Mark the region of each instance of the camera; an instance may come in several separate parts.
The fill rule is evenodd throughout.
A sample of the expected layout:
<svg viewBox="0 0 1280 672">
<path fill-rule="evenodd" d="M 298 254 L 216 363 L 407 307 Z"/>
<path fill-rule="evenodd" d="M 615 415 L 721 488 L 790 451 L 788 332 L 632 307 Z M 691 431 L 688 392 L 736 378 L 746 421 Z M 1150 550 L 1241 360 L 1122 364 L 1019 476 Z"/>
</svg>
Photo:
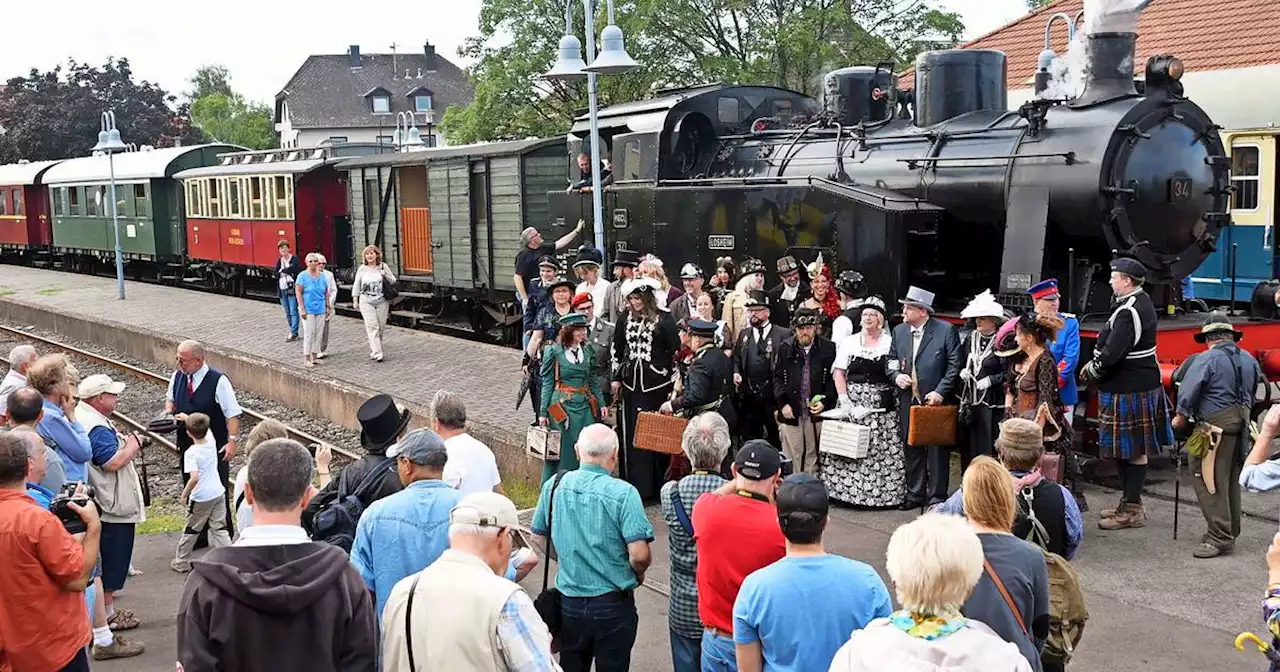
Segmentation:
<svg viewBox="0 0 1280 672">
<path fill-rule="evenodd" d="M 133 436 L 135 437 L 141 449 L 149 448 L 152 444 L 152 439 L 148 436 L 141 433 L 135 432 Z"/>
<path fill-rule="evenodd" d="M 77 513 L 67 505 L 73 501 L 80 506 L 91 505 L 98 509 L 97 505 L 93 498 L 95 493 L 92 486 L 85 485 L 83 494 L 77 494 L 78 482 L 67 482 L 50 503 L 49 509 L 59 520 L 67 532 L 74 535 L 85 532 L 87 528 L 84 522 Z"/>
<path fill-rule="evenodd" d="M 785 455 L 781 455 L 781 464 L 780 473 L 782 478 L 786 478 L 794 473 L 794 462 L 792 458 Z"/>
</svg>

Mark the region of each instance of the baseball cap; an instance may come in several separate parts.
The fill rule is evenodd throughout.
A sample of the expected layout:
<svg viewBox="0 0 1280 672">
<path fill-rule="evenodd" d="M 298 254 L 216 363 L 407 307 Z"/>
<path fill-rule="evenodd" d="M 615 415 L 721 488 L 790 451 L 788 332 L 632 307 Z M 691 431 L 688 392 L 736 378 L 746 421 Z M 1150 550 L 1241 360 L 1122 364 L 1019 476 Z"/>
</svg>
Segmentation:
<svg viewBox="0 0 1280 672">
<path fill-rule="evenodd" d="M 78 388 L 78 396 L 82 399 L 88 399 L 107 393 L 118 395 L 126 388 L 125 383 L 113 381 L 108 375 L 102 374 L 95 374 L 87 377 L 80 382 Z"/>
<path fill-rule="evenodd" d="M 737 473 L 751 480 L 764 480 L 773 476 L 781 470 L 781 457 L 779 451 L 767 441 L 762 439 L 754 439 L 746 442 L 736 455 L 734 463 Z"/>
<path fill-rule="evenodd" d="M 432 430 L 426 429 L 418 429 L 406 435 L 397 443 L 389 447 L 384 455 L 389 458 L 397 458 L 402 456 L 414 463 L 425 466 L 444 467 L 447 461 L 447 449 L 442 438 Z"/>
<path fill-rule="evenodd" d="M 468 524 L 486 527 L 505 527 L 520 529 L 517 509 L 512 501 L 503 495 L 493 492 L 479 492 L 464 496 L 450 512 L 449 524 Z"/>
<path fill-rule="evenodd" d="M 820 480 L 809 474 L 802 473 L 789 476 L 782 480 L 776 496 L 776 504 L 779 516 L 784 516 L 793 512 L 811 513 L 821 516 L 827 515 L 829 508 L 829 500 L 827 491 L 825 486 Z"/>
</svg>

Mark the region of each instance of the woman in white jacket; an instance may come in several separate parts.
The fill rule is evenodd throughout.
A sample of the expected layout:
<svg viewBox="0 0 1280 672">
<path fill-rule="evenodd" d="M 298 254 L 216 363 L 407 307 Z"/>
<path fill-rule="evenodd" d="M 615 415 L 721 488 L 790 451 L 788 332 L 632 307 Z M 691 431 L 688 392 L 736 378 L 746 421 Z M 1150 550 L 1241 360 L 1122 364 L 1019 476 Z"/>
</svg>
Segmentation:
<svg viewBox="0 0 1280 672">
<path fill-rule="evenodd" d="M 829 672 L 1031 672 L 1032 667 L 1016 645 L 1003 641 L 989 626 L 961 615 L 962 606 L 984 572 L 983 546 L 967 522 L 960 517 L 931 513 L 896 529 L 887 547 L 887 569 L 903 608 L 886 618 L 877 619 L 852 634 L 851 638 L 836 654 Z"/>
<path fill-rule="evenodd" d="M 390 305 L 384 296 L 384 284 L 394 284 L 397 280 L 383 260 L 380 249 L 374 245 L 368 245 L 362 252 L 363 263 L 357 268 L 353 281 L 352 294 L 355 305 L 362 315 L 370 348 L 370 358 L 378 363 L 383 361 L 382 339 L 389 312 Z"/>
</svg>

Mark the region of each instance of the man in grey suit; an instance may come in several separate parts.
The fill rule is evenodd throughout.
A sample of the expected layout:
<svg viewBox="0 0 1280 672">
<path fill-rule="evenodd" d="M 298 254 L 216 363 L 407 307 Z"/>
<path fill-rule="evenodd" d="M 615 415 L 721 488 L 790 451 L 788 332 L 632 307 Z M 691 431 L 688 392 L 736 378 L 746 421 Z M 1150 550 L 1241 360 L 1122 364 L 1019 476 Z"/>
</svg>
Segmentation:
<svg viewBox="0 0 1280 672">
<path fill-rule="evenodd" d="M 934 293 L 912 286 L 906 298 L 902 299 L 904 322 L 893 329 L 887 365 L 889 374 L 899 389 L 899 404 L 900 426 L 905 446 L 909 431 L 910 406 L 918 404 L 940 405 L 953 394 L 960 368 L 960 341 L 956 329 L 950 324 L 932 317 Z M 919 447 L 906 446 L 907 496 L 902 508 L 907 510 L 944 501 L 948 498 L 950 450 L 939 446 Z"/>
</svg>

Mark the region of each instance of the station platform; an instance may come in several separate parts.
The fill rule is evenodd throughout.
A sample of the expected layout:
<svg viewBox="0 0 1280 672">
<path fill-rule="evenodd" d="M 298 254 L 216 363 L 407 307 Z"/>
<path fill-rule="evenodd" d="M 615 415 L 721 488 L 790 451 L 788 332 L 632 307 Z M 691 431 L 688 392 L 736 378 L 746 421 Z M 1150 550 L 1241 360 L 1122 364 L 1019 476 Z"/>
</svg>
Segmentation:
<svg viewBox="0 0 1280 672">
<path fill-rule="evenodd" d="M 474 435 L 495 450 L 503 475 L 536 478 L 542 465 L 522 454 L 524 431 L 534 416 L 529 399 L 517 410 L 514 404 L 521 380 L 521 353 L 517 350 L 393 326 L 387 328 L 384 343 L 385 362 L 371 362 L 361 319 L 335 314 L 330 324 L 330 346 L 325 360 L 312 369 L 304 368 L 301 340 L 286 343 L 288 327 L 279 304 L 145 283 L 126 282 L 126 301 L 117 300 L 115 279 L 8 265 L 0 266 L 0 322 L 14 326 L 31 326 L 74 339 L 100 345 L 137 360 L 172 368 L 176 343 L 189 338 L 205 344 L 210 364 L 227 374 L 236 387 L 356 430 L 356 410 L 364 400 L 377 393 L 389 393 L 414 413 L 413 428 L 425 423 L 434 394 L 442 387 L 463 396 Z"/>
</svg>

